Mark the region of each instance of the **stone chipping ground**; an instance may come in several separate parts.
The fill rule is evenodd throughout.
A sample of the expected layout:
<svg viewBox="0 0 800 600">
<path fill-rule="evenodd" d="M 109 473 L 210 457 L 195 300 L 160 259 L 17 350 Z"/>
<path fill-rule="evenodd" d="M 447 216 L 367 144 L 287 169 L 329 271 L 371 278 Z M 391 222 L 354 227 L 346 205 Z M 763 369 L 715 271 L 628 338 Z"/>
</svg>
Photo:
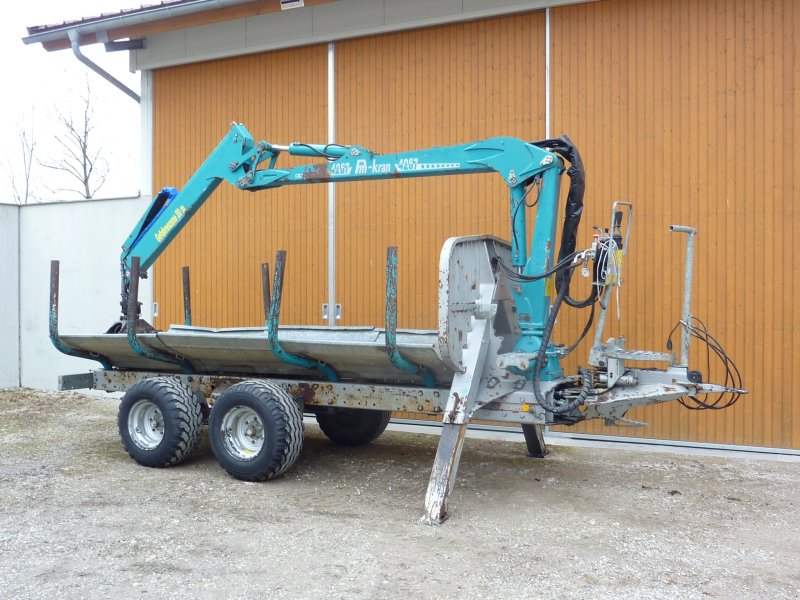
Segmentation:
<svg viewBox="0 0 800 600">
<path fill-rule="evenodd" d="M 334 447 L 314 425 L 307 425 L 304 452 L 284 477 L 261 485 L 233 480 L 217 464 L 205 439 L 189 462 L 171 469 L 148 469 L 135 464 L 122 449 L 116 426 L 117 400 L 110 397 L 0 389 L 0 598 L 308 598 L 313 599 L 508 598 L 800 598 L 800 462 L 582 447 L 554 446 L 546 460 L 526 459 L 522 443 L 467 439 L 448 522 L 436 528 L 418 522 L 438 437 L 390 430 L 368 448 Z"/>
</svg>

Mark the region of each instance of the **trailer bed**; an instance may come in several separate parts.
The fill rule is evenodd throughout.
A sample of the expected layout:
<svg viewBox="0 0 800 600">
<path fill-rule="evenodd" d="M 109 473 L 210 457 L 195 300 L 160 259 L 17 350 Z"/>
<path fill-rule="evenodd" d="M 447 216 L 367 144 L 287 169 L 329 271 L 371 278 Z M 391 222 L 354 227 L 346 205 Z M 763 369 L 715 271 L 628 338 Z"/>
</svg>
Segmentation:
<svg viewBox="0 0 800 600">
<path fill-rule="evenodd" d="M 283 362 L 270 350 L 267 331 L 260 327 L 230 328 L 212 328 L 178 325 L 172 325 L 167 332 L 137 334 L 137 340 L 149 348 L 185 357 L 199 374 L 244 374 L 271 377 L 299 377 L 313 379 L 324 379 L 323 373 Z M 421 385 L 421 377 L 396 368 L 391 362 L 386 350 L 384 329 L 372 327 L 281 326 L 278 333 L 279 342 L 288 352 L 318 360 L 332 367 L 342 380 L 354 380 L 388 384 Z M 136 354 L 131 347 L 125 334 L 81 334 L 77 335 L 62 335 L 63 340 L 73 348 L 106 356 L 116 369 L 177 372 L 181 369 L 175 364 L 153 360 Z M 406 359 L 432 371 L 438 386 L 449 387 L 454 374 L 436 354 L 437 332 L 429 330 L 397 330 L 397 347 Z"/>
</svg>

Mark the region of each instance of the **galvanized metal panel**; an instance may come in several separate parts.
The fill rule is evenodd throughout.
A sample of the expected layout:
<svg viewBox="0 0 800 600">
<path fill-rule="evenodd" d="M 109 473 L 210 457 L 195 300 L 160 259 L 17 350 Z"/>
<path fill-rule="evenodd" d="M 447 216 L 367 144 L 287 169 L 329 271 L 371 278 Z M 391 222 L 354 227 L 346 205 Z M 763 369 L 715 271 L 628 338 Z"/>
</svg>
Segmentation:
<svg viewBox="0 0 800 600">
<path fill-rule="evenodd" d="M 195 27 L 186 30 L 186 54 L 205 55 L 236 48 L 246 39 L 246 19 L 237 20 Z"/>
<path fill-rule="evenodd" d="M 593 0 L 523 0 L 495 2 L 464 2 L 448 0 L 405 2 L 389 0 L 306 0 L 306 8 L 260 14 L 266 10 L 256 2 L 242 6 L 236 11 L 209 11 L 185 18 L 110 31 L 116 37 L 148 37 L 147 47 L 132 53 L 136 69 L 153 69 L 199 61 L 352 38 L 512 14 L 542 9 L 546 7 Z M 205 27 L 210 35 L 217 36 L 214 27 L 224 28 L 226 22 L 247 22 L 247 36 L 228 39 L 235 47 L 210 49 L 198 48 L 196 52 L 185 51 L 179 55 L 169 52 L 163 53 L 159 50 L 164 44 L 161 38 L 174 38 L 165 46 L 172 47 L 177 33 L 184 37 L 192 28 Z M 279 32 L 274 36 L 267 35 L 269 30 Z"/>
<path fill-rule="evenodd" d="M 246 19 L 246 46 L 257 46 L 263 44 L 272 44 L 310 37 L 313 32 L 311 20 L 304 11 L 292 10 L 278 14 L 270 13 L 251 17 Z M 240 44 L 243 40 L 238 40 Z"/>
<path fill-rule="evenodd" d="M 433 18 L 455 13 L 461 12 L 463 8 L 462 0 L 405 0 L 402 2 L 384 2 L 385 18 L 385 23 L 390 23 L 408 21 L 415 21 L 419 19 Z"/>
<path fill-rule="evenodd" d="M 346 0 L 332 3 L 326 6 L 315 7 L 310 16 L 312 21 L 314 34 L 328 36 L 345 33 L 350 31 L 377 28 L 384 26 L 384 2 L 373 0 Z"/>
</svg>

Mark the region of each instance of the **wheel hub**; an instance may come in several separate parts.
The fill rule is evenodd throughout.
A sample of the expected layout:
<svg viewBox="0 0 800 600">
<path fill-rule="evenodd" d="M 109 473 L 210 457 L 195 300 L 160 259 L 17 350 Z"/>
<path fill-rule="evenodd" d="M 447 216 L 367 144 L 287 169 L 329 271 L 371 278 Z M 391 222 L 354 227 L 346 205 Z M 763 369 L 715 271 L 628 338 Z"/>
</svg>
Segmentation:
<svg viewBox="0 0 800 600">
<path fill-rule="evenodd" d="M 164 437 L 165 425 L 163 415 L 160 409 L 151 400 L 139 400 L 132 407 L 128 415 L 128 432 L 134 444 L 144 450 L 153 450 L 160 445 Z"/>
<path fill-rule="evenodd" d="M 224 446 L 227 452 L 237 459 L 245 461 L 251 460 L 257 457 L 263 447 L 265 439 L 264 426 L 258 414 L 251 408 L 239 405 L 233 408 L 224 415 L 221 426 Z"/>
</svg>

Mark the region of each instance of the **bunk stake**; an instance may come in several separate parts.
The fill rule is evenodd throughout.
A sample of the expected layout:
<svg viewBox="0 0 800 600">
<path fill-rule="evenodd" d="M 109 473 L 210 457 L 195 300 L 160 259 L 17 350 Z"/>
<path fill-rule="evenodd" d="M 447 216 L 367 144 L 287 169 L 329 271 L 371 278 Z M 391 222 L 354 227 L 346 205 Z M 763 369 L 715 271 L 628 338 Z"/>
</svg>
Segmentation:
<svg viewBox="0 0 800 600">
<path fill-rule="evenodd" d="M 67 355 L 97 361 L 101 363 L 103 369 L 110 370 L 113 368 L 110 360 L 102 354 L 89 352 L 77 349 L 67 345 L 60 336 L 58 329 L 59 307 L 60 265 L 58 260 L 51 260 L 50 285 L 49 329 L 50 339 L 56 349 Z"/>
<path fill-rule="evenodd" d="M 289 364 L 322 372 L 329 381 L 338 381 L 338 375 L 332 367 L 320 361 L 290 353 L 282 347 L 278 338 L 278 330 L 282 292 L 283 280 L 286 258 L 286 251 L 281 250 L 277 252 L 272 294 L 270 299 L 268 279 L 269 270 L 268 265 L 262 263 L 262 282 L 264 294 L 264 302 L 265 308 L 269 303 L 269 310 L 266 321 L 268 341 L 271 350 L 278 359 Z M 266 275 L 268 282 L 263 282 Z"/>
<path fill-rule="evenodd" d="M 187 374 L 192 374 L 194 370 L 190 363 L 183 358 L 153 349 L 145 347 L 139 342 L 136 331 L 139 319 L 139 312 L 138 291 L 140 275 L 140 256 L 131 256 L 130 282 L 128 289 L 128 300 L 126 324 L 126 329 L 128 341 L 135 353 L 149 359 L 178 365 Z"/>
<path fill-rule="evenodd" d="M 192 326 L 191 294 L 190 289 L 190 271 L 188 266 L 184 266 L 182 269 L 183 295 L 184 311 L 184 322 L 186 326 Z"/>
<path fill-rule="evenodd" d="M 267 323 L 269 319 L 271 301 L 270 284 L 270 272 L 269 263 L 262 263 L 262 284 L 263 306 L 265 323 Z"/>
<path fill-rule="evenodd" d="M 388 355 L 393 365 L 400 370 L 422 377 L 425 385 L 430 388 L 436 387 L 436 380 L 431 371 L 407 360 L 401 355 L 397 347 L 396 336 L 398 311 L 397 292 L 397 269 L 398 255 L 396 246 L 389 246 L 387 250 L 387 262 L 386 281 L 385 342 Z"/>
</svg>

